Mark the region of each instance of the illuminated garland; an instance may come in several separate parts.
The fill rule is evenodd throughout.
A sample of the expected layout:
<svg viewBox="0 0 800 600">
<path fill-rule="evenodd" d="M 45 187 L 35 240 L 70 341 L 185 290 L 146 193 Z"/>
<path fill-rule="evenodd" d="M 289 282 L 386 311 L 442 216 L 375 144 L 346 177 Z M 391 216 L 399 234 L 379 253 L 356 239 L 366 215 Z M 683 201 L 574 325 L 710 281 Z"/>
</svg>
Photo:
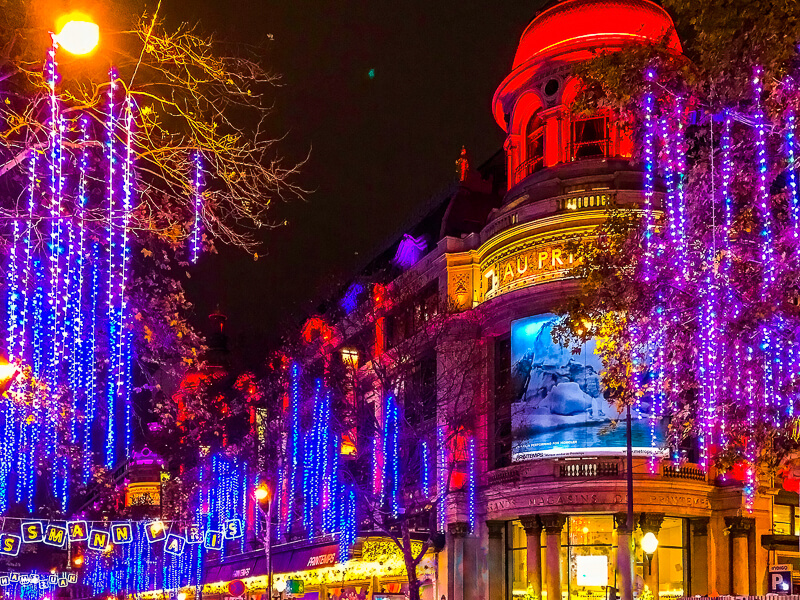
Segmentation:
<svg viewBox="0 0 800 600">
<path fill-rule="evenodd" d="M 772 233 L 772 220 L 770 196 L 768 184 L 768 169 L 766 151 L 766 118 L 761 105 L 761 95 L 763 91 L 762 69 L 756 68 L 753 80 L 753 90 L 756 109 L 754 116 L 756 135 L 756 156 L 758 175 L 758 205 L 761 218 L 761 259 L 763 264 L 762 287 L 762 299 L 766 298 L 769 290 L 774 284 L 776 279 Z"/>
<path fill-rule="evenodd" d="M 654 115 L 654 108 L 655 100 L 652 92 L 648 90 L 644 97 L 645 130 L 643 143 L 644 147 L 644 232 L 644 253 L 643 280 L 648 283 L 651 279 L 653 245 L 651 239 L 654 233 L 653 214 L 653 203 L 655 168 L 655 129 L 656 123 Z M 646 75 L 646 81 L 652 81 L 656 78 L 654 70 L 647 70 Z"/>
<path fill-rule="evenodd" d="M 469 527 L 472 534 L 476 533 L 476 506 L 477 484 L 475 438 L 470 438 L 468 445 L 468 487 L 467 491 L 468 519 Z"/>
<path fill-rule="evenodd" d="M 428 443 L 422 440 L 420 450 L 420 468 L 422 493 L 424 498 L 430 498 L 430 470 L 429 459 L 430 461 Z"/>
<path fill-rule="evenodd" d="M 786 119 L 786 141 L 785 145 L 787 158 L 787 167 L 789 183 L 789 187 L 791 194 L 790 213 L 792 231 L 793 237 L 797 240 L 800 235 L 800 196 L 798 192 L 796 158 L 795 125 L 796 118 L 793 110 L 789 110 Z"/>
<path fill-rule="evenodd" d="M 191 237 L 190 261 L 195 264 L 199 258 L 201 250 L 202 226 L 202 211 L 203 207 L 202 188 L 202 161 L 200 153 L 198 151 L 194 156 L 194 220 Z"/>
<path fill-rule="evenodd" d="M 447 451 L 444 425 L 437 426 L 437 448 L 438 452 L 437 469 L 437 494 L 438 498 L 437 509 L 437 528 L 439 532 L 444 532 L 446 524 L 446 501 L 448 472 L 447 467 Z"/>
<path fill-rule="evenodd" d="M 106 309 L 108 328 L 109 349 L 113 355 L 109 365 L 106 386 L 107 421 L 105 447 L 105 467 L 111 471 L 115 462 L 116 428 L 117 368 L 115 351 L 119 343 L 119 334 L 115 308 L 117 304 L 116 299 L 120 285 L 118 281 L 119 265 L 116 235 L 115 167 L 116 157 L 114 148 L 116 121 L 114 105 L 116 82 L 116 72 L 112 67 L 110 74 L 108 97 L 108 113 L 106 127 L 107 140 L 106 144 L 108 168 L 107 198 L 108 210 L 107 244 L 108 248 L 107 292 Z"/>
<path fill-rule="evenodd" d="M 290 462 L 288 480 L 289 495 L 288 496 L 286 522 L 285 531 L 287 535 L 291 533 L 292 529 L 294 513 L 294 506 L 300 447 L 299 441 L 300 437 L 300 423 L 299 419 L 300 401 L 300 365 L 294 362 L 291 367 L 290 414 Z"/>
</svg>

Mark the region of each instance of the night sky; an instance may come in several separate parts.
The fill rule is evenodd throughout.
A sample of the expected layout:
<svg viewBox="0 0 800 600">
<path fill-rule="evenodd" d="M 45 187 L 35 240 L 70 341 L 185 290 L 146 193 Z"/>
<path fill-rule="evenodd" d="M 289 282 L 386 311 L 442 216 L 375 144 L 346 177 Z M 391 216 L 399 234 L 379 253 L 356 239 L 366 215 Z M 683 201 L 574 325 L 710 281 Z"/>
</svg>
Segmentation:
<svg viewBox="0 0 800 600">
<path fill-rule="evenodd" d="M 287 226 L 267 233 L 257 261 L 241 251 L 227 250 L 203 257 L 187 286 L 196 308 L 196 323 L 205 327 L 205 317 L 218 304 L 227 315 L 232 345 L 255 356 L 289 324 L 298 323 L 320 301 L 387 245 L 433 196 L 452 181 L 462 143 L 476 166 L 502 146 L 503 134 L 489 111 L 493 92 L 510 69 L 519 36 L 542 4 L 541 0 L 476 1 L 298 0 L 200 0 L 189 3 L 164 3 L 162 10 L 188 9 L 167 16 L 199 21 L 203 30 L 214 31 L 220 40 L 265 47 L 264 65 L 281 74 L 283 86 L 274 92 L 275 112 L 272 124 L 276 135 L 287 135 L 278 148 L 289 161 L 311 156 L 298 181 L 312 192 L 305 201 L 274 205 L 273 219 L 290 221 Z"/>
</svg>

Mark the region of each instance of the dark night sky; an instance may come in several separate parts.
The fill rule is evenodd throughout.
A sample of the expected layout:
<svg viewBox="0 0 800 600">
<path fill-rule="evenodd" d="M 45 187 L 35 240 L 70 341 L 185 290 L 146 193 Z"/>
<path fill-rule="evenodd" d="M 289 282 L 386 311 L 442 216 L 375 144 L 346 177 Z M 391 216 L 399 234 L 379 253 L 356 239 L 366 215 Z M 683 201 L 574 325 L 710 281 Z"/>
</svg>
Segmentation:
<svg viewBox="0 0 800 600">
<path fill-rule="evenodd" d="M 309 312 L 335 282 L 343 281 L 390 240 L 427 200 L 451 181 L 462 143 L 477 165 L 502 146 L 503 135 L 489 111 L 493 91 L 510 69 L 519 36 L 541 4 L 541 0 L 407 2 L 382 0 L 339 1 L 313 0 L 202 0 L 181 5 L 189 10 L 168 16 L 199 21 L 204 30 L 214 30 L 221 40 L 265 45 L 264 63 L 282 75 L 283 86 L 275 91 L 274 132 L 288 135 L 279 148 L 288 159 L 299 159 L 312 150 L 299 182 L 313 191 L 306 201 L 276 206 L 274 219 L 289 219 L 289 225 L 267 234 L 257 262 L 243 252 L 226 250 L 203 258 L 187 285 L 201 325 L 217 303 L 229 317 L 228 330 L 238 346 L 253 352 L 290 320 Z M 175 11 L 178 4 L 164 3 L 164 9 Z"/>
</svg>

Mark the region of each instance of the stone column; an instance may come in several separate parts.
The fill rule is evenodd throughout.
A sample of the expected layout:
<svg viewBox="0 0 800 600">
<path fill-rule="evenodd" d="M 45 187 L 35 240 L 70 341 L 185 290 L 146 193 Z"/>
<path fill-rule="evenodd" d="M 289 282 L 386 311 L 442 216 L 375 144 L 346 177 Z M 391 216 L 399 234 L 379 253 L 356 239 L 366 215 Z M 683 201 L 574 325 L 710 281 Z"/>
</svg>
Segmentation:
<svg viewBox="0 0 800 600">
<path fill-rule="evenodd" d="M 559 513 L 543 514 L 539 517 L 546 534 L 546 554 L 547 576 L 546 586 L 547 600 L 561 600 L 561 533 L 567 516 Z"/>
<path fill-rule="evenodd" d="M 506 525 L 506 521 L 494 520 L 486 520 L 488 532 L 487 567 L 488 571 L 488 600 L 505 600 L 506 596 L 505 591 L 505 559 L 504 561 L 505 549 L 503 543 L 503 535 Z"/>
<path fill-rule="evenodd" d="M 527 549 L 526 555 L 527 573 L 528 583 L 534 593 L 538 598 L 542 599 L 542 575 L 541 552 L 541 538 L 542 526 L 537 514 L 519 517 L 526 533 Z"/>
<path fill-rule="evenodd" d="M 451 578 L 453 583 L 452 587 L 449 591 L 449 596 L 451 600 L 465 600 L 464 579 L 464 569 L 465 537 L 469 531 L 469 524 L 465 522 L 453 522 L 448 524 L 448 528 L 452 541 L 452 559 L 449 565 Z"/>
<path fill-rule="evenodd" d="M 645 583 L 652 593 L 654 598 L 658 598 L 659 586 L 659 568 L 658 561 L 659 553 L 657 549 L 650 558 L 648 563 L 648 557 L 643 552 L 644 564 L 644 579 Z M 642 536 L 651 531 L 657 538 L 665 516 L 665 513 L 642 513 L 640 519 L 640 527 L 642 531 Z"/>
<path fill-rule="evenodd" d="M 633 578 L 634 566 L 632 546 L 632 532 L 627 526 L 627 514 L 623 512 L 614 514 L 615 523 L 617 532 L 617 584 L 621 598 L 633 598 Z"/>
<path fill-rule="evenodd" d="M 728 529 L 732 548 L 732 594 L 745 596 L 750 594 L 748 537 L 753 525 L 753 518 L 736 516 L 734 517 L 725 517 L 725 522 Z"/>
<path fill-rule="evenodd" d="M 691 554 L 692 564 L 690 565 L 691 585 L 690 593 L 694 596 L 698 595 L 703 596 L 709 595 L 709 559 L 708 531 L 710 518 L 706 517 L 694 518 L 690 520 L 691 536 Z"/>
</svg>

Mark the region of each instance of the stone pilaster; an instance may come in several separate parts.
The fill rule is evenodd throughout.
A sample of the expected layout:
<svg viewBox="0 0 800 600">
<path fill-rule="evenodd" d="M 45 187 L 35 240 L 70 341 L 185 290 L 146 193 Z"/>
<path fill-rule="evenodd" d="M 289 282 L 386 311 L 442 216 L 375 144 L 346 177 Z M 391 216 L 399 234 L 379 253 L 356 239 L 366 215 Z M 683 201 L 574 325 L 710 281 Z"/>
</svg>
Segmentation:
<svg viewBox="0 0 800 600">
<path fill-rule="evenodd" d="M 627 525 L 627 514 L 623 512 L 614 514 L 615 525 L 617 532 L 617 582 L 620 592 L 620 597 L 624 600 L 633 598 L 633 578 L 634 566 L 633 555 L 632 532 Z M 634 528 L 636 521 L 634 517 Z"/>
<path fill-rule="evenodd" d="M 505 600 L 506 596 L 505 589 L 506 578 L 505 577 L 505 551 L 503 541 L 503 534 L 506 528 L 506 522 L 498 520 L 486 520 L 488 535 L 487 561 L 488 575 L 488 600 Z"/>
<path fill-rule="evenodd" d="M 692 562 L 691 569 L 691 595 L 707 596 L 710 592 L 709 587 L 709 543 L 708 532 L 710 519 L 707 517 L 695 518 L 690 520 L 690 542 Z"/>
<path fill-rule="evenodd" d="M 448 524 L 448 533 L 452 543 L 450 544 L 451 552 L 448 558 L 450 571 L 449 576 L 452 582 L 449 592 L 449 596 L 451 600 L 465 600 L 465 538 L 469 531 L 469 524 L 465 522 L 453 522 Z"/>
<path fill-rule="evenodd" d="M 541 541 L 542 525 L 538 515 L 527 515 L 520 518 L 522 525 L 526 532 L 527 548 L 526 556 L 527 570 L 527 581 L 533 592 L 538 598 L 542 598 L 542 575 L 541 552 Z"/>
<path fill-rule="evenodd" d="M 732 586 L 732 594 L 744 596 L 750 595 L 750 576 L 749 567 L 750 563 L 749 550 L 749 534 L 753 527 L 754 519 L 747 517 L 734 516 L 725 518 L 725 523 L 729 533 L 732 550 L 733 577 Z"/>
<path fill-rule="evenodd" d="M 547 573 L 546 584 L 547 600 L 561 600 L 561 533 L 566 522 L 566 515 L 558 513 L 552 513 L 539 515 L 541 523 L 546 533 L 546 559 Z"/>
</svg>

